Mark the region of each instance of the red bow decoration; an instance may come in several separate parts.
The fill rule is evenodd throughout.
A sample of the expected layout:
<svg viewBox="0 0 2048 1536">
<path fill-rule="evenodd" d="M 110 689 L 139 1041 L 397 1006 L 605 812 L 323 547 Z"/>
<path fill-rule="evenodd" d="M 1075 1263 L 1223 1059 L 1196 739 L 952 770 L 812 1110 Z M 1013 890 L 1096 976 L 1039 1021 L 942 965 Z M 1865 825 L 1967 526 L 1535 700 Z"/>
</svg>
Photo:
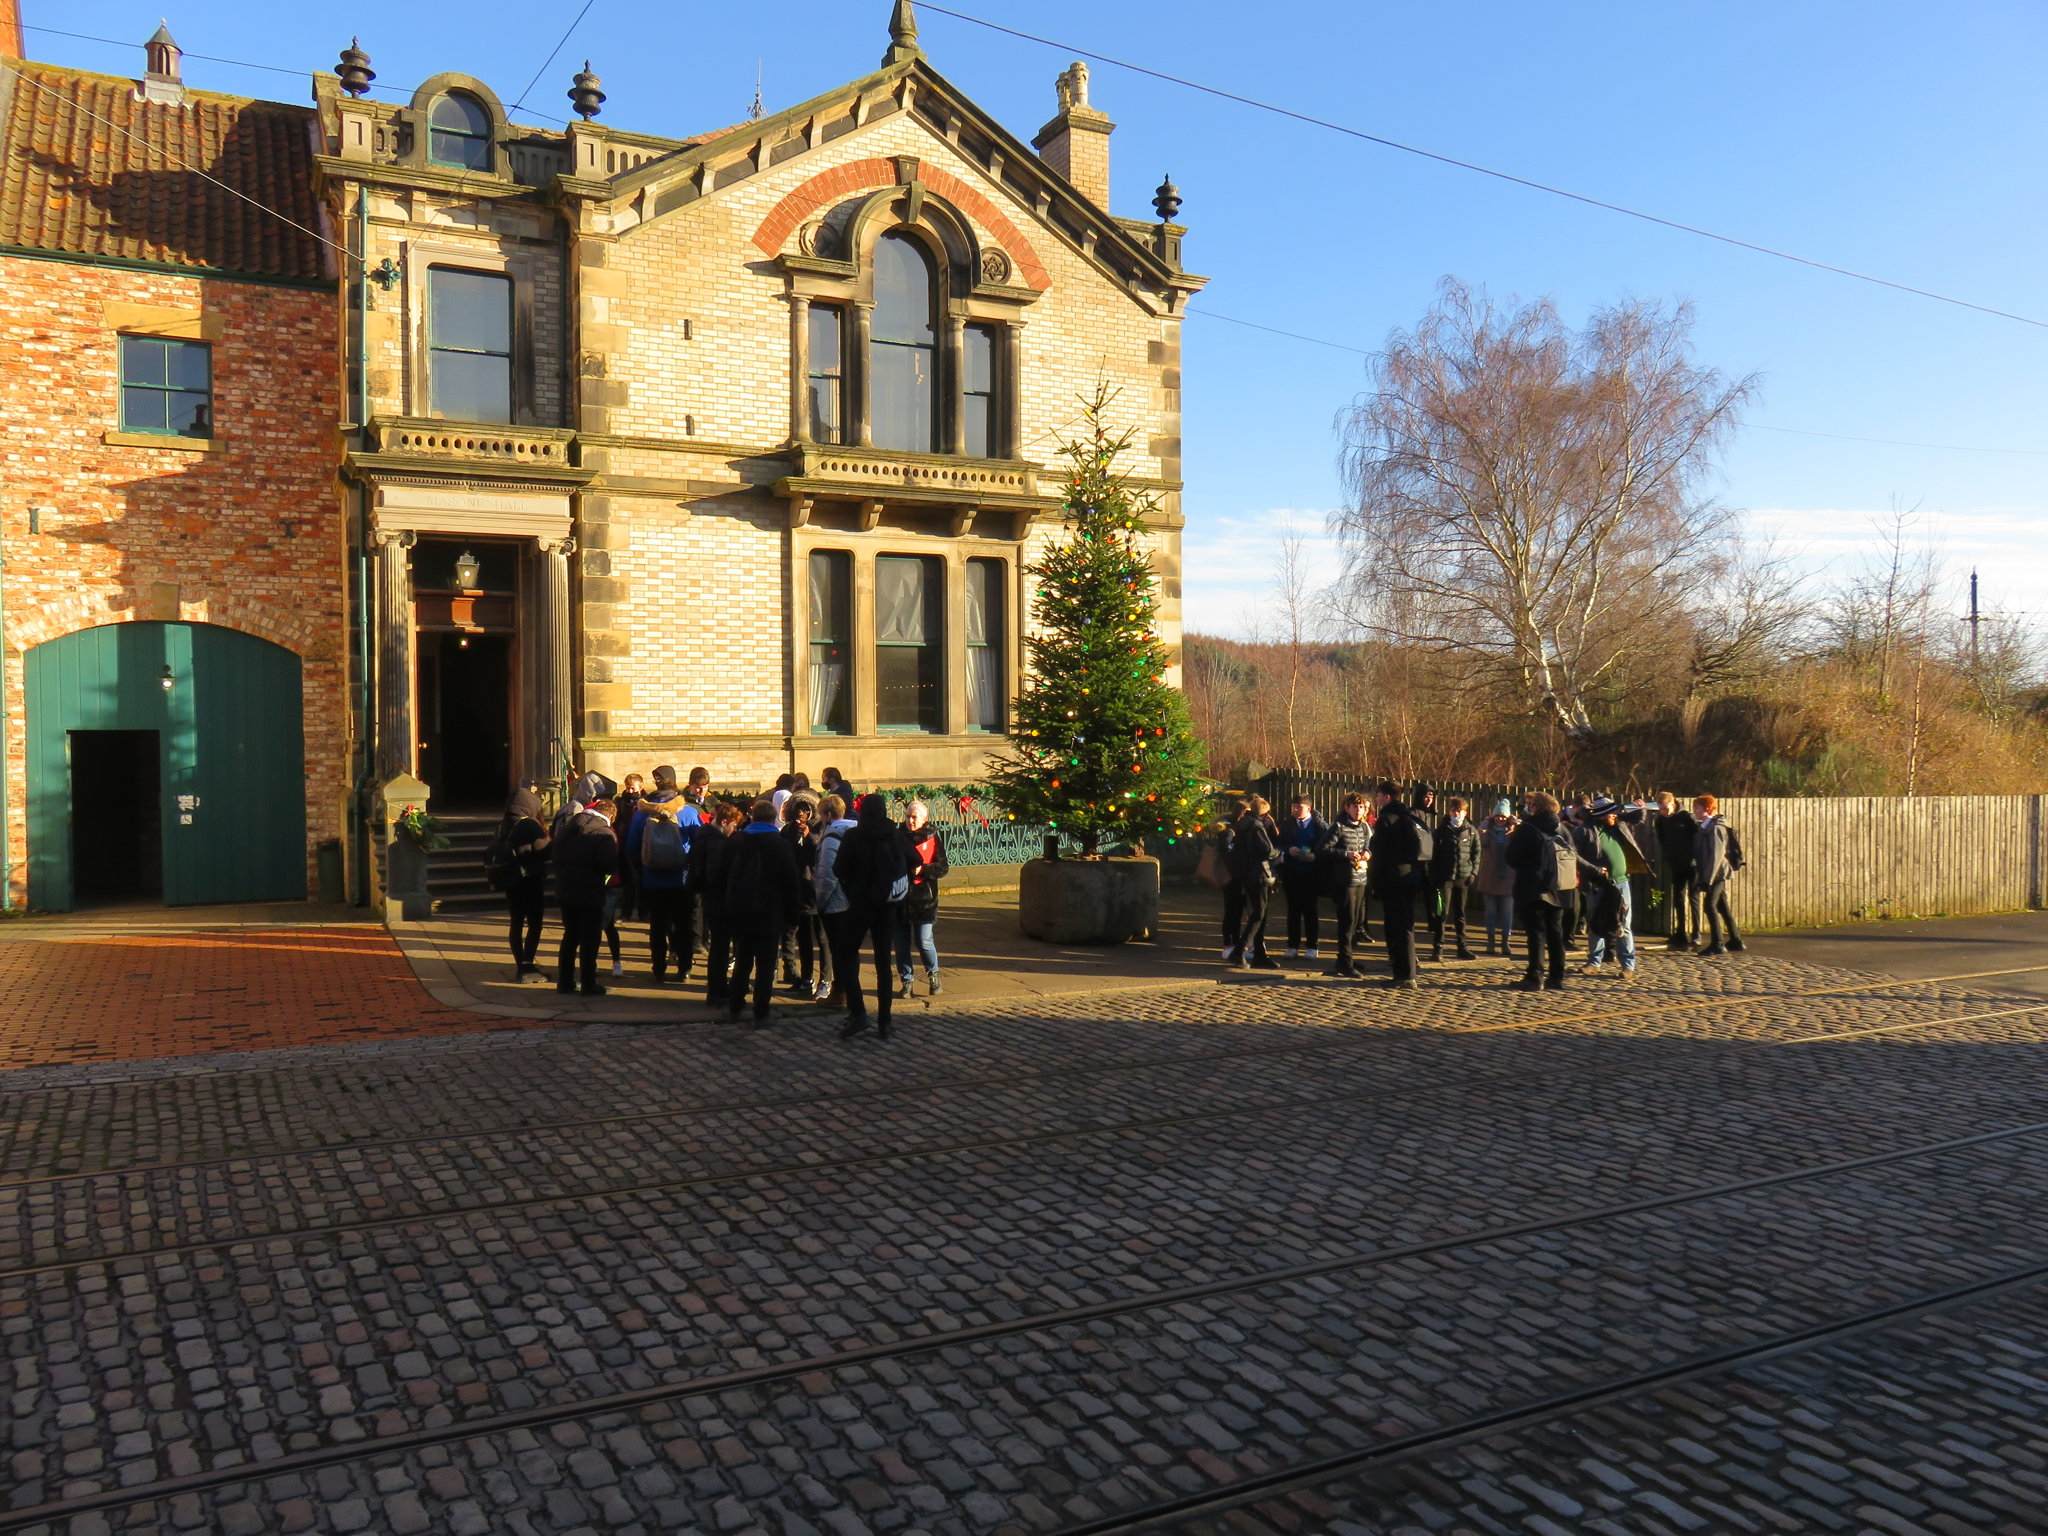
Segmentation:
<svg viewBox="0 0 2048 1536">
<path fill-rule="evenodd" d="M 957 799 L 957 808 L 965 814 L 973 815 L 985 829 L 991 825 L 987 817 L 981 814 L 976 807 L 973 797 L 963 794 Z"/>
</svg>

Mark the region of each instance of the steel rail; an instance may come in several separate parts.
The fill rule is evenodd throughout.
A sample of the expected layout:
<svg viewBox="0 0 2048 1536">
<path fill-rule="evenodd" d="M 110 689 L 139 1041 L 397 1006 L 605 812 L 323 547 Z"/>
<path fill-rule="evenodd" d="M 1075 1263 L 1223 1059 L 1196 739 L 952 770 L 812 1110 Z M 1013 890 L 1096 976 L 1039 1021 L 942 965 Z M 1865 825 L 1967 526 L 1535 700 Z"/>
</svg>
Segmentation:
<svg viewBox="0 0 2048 1536">
<path fill-rule="evenodd" d="M 562 1130 L 585 1129 L 727 1113 L 846 1104 L 932 1092 L 1007 1086 L 1072 1077 L 1340 1050 L 1400 1026 L 1367 1023 L 1337 1040 L 1301 1041 L 1058 1066 L 1011 1073 L 933 1079 L 922 1082 L 820 1094 L 804 1094 L 685 1105 L 619 1114 L 500 1125 L 344 1142 L 264 1148 L 194 1159 L 124 1164 L 104 1168 L 0 1180 L 0 1192 L 118 1176 L 233 1166 L 284 1157 L 331 1155 Z M 1923 978 L 1898 979 L 1781 993 L 1746 994 L 1627 1009 L 1491 1022 L 1428 1032 L 1446 1036 L 1513 1031 L 1737 1005 L 1840 995 L 1923 984 L 1932 985 L 2048 970 L 2048 965 Z M 282 1073 L 291 1068 L 249 1068 Z M 31 1092 L 63 1093 L 62 1087 Z"/>
<path fill-rule="evenodd" d="M 1451 1090 L 1532 1082 L 1550 1078 L 1603 1079 L 1663 1069 L 1632 1062 L 1607 1068 L 1551 1067 L 1514 1073 L 1472 1074 L 1453 1078 L 1256 1105 L 1192 1111 L 1073 1128 L 943 1143 L 834 1160 L 798 1161 L 584 1190 L 518 1196 L 496 1201 L 216 1237 L 0 1268 L 0 1284 L 102 1265 L 141 1262 L 273 1242 L 294 1242 L 563 1205 L 704 1189 L 794 1175 L 820 1175 L 961 1154 L 987 1152 L 1138 1131 L 1162 1130 L 1217 1121 L 1312 1110 L 1350 1103 L 1407 1100 Z M 1762 1051 L 2048 1011 L 2048 1003 L 1978 1014 L 1867 1027 L 1839 1033 L 1782 1040 L 1734 1042 L 1723 1048 L 1720 1059 Z"/>
<path fill-rule="evenodd" d="M 1578 1210 L 1486 1229 L 1169 1288 L 1134 1296 L 814 1355 L 772 1365 L 751 1367 L 284 1454 L 0 1512 L 0 1533 L 76 1516 L 441 1445 L 780 1382 L 803 1376 L 1114 1318 L 1412 1259 L 1461 1250 L 1870 1169 L 2048 1133 L 2048 1120 L 1931 1143 Z M 1857 1316 L 1861 1320 L 2048 1274 L 2044 1263 Z M 1702 1359 L 1789 1347 L 1785 1342 L 1846 1325 L 1825 1324 Z M 1298 1475 L 1327 1478 L 1320 1462 L 1295 1469 Z M 1705 1370 L 1698 1359 L 1666 1369 Z M 1625 1379 L 1630 1390 L 1653 1371 Z M 1491 1425 L 1492 1415 L 1461 1423 Z"/>
</svg>

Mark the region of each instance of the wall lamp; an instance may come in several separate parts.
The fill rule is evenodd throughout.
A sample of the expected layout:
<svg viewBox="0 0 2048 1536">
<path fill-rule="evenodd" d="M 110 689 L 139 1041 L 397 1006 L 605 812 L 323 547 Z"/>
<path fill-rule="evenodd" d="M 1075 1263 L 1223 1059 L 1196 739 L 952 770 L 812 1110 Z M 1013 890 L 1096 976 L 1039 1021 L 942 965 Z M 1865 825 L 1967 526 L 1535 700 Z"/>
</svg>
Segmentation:
<svg viewBox="0 0 2048 1536">
<path fill-rule="evenodd" d="M 167 663 L 162 668 L 159 679 L 159 685 L 164 692 L 169 693 L 174 689 L 175 679 L 171 666 Z"/>
</svg>

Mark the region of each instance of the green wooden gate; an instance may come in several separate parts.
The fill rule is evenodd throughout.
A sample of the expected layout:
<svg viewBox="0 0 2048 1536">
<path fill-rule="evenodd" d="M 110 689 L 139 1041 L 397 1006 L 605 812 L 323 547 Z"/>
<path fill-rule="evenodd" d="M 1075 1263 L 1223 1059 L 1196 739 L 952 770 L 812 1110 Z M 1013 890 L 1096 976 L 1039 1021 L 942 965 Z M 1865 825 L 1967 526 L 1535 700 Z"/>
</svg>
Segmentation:
<svg viewBox="0 0 2048 1536">
<path fill-rule="evenodd" d="M 70 732 L 85 730 L 155 731 L 159 742 L 164 899 L 167 905 L 304 898 L 306 885 L 305 784 L 300 661 L 283 647 L 240 632 L 210 625 L 137 621 L 78 631 L 25 652 L 30 904 L 46 910 L 69 910 L 73 904 Z M 89 808 L 87 814 L 120 815 L 117 806 Z"/>
</svg>

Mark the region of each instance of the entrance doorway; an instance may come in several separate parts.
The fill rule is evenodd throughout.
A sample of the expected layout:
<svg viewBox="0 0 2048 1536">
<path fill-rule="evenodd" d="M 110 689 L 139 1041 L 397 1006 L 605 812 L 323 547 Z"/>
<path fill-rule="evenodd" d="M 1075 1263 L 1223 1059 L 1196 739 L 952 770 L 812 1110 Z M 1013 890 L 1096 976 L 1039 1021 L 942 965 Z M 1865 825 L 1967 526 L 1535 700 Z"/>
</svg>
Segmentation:
<svg viewBox="0 0 2048 1536">
<path fill-rule="evenodd" d="M 512 775 L 512 636 L 501 634 L 422 633 L 418 635 L 419 676 L 420 776 L 431 789 L 432 810 L 499 810 L 510 792 Z"/>
<path fill-rule="evenodd" d="M 74 902 L 79 907 L 161 899 L 163 894 L 162 812 L 159 732 L 154 730 L 92 729 L 69 731 L 70 781 L 70 837 Z"/>
</svg>

